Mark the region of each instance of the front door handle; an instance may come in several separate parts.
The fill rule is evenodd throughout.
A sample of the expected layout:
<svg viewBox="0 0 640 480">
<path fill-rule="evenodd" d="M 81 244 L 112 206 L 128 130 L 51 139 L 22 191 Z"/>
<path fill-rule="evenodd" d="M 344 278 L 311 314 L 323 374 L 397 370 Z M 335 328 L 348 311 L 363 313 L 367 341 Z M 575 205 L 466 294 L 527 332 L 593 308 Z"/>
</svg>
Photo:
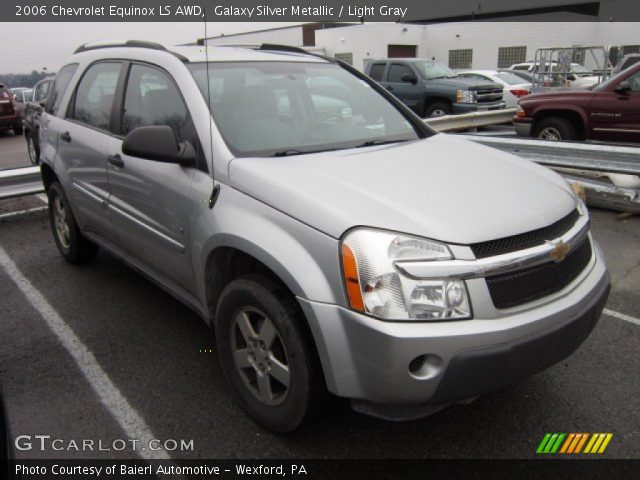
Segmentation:
<svg viewBox="0 0 640 480">
<path fill-rule="evenodd" d="M 66 142 L 69 143 L 71 142 L 71 137 L 69 132 L 68 131 L 61 134 L 60 135 L 60 139 L 61 139 Z"/>
<path fill-rule="evenodd" d="M 108 156 L 108 162 L 114 166 L 121 168 L 123 168 L 125 164 L 124 163 L 124 162 L 119 154 L 114 155 Z"/>
</svg>

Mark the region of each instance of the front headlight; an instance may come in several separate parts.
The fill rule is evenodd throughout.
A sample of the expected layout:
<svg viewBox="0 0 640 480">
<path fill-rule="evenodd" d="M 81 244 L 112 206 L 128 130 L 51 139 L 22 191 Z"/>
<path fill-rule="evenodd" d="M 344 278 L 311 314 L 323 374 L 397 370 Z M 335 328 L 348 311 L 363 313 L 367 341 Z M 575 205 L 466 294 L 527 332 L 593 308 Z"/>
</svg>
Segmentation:
<svg viewBox="0 0 640 480">
<path fill-rule="evenodd" d="M 395 264 L 410 261 L 435 261 L 452 259 L 453 255 L 445 244 L 413 236 L 366 228 L 359 228 L 351 231 L 343 238 L 341 249 L 343 274 L 349 305 L 354 310 L 387 320 L 433 320 L 466 319 L 471 317 L 471 309 L 465 282 L 457 279 L 421 279 L 409 278 L 398 271 Z"/>
<path fill-rule="evenodd" d="M 456 102 L 459 103 L 475 103 L 476 101 L 476 97 L 475 92 L 474 92 L 470 90 L 457 90 L 456 97 Z"/>
</svg>

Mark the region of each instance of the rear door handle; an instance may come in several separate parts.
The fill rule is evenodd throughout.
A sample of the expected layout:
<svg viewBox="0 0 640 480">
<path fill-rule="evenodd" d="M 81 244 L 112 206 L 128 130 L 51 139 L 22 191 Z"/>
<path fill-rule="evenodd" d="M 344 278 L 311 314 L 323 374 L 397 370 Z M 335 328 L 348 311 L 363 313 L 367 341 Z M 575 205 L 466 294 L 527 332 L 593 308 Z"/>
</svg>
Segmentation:
<svg viewBox="0 0 640 480">
<path fill-rule="evenodd" d="M 108 156 L 108 162 L 114 166 L 121 168 L 123 168 L 125 164 L 124 163 L 124 162 L 119 154 L 114 155 Z"/>
<path fill-rule="evenodd" d="M 60 139 L 68 143 L 72 140 L 70 135 L 68 131 L 67 132 L 60 134 Z"/>
</svg>

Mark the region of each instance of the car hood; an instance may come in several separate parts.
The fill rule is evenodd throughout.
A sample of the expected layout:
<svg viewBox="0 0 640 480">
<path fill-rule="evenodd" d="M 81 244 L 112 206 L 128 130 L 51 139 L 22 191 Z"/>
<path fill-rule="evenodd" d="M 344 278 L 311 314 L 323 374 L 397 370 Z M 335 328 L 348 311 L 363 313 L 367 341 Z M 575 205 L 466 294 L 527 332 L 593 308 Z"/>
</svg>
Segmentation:
<svg viewBox="0 0 640 480">
<path fill-rule="evenodd" d="M 454 77 L 452 78 L 446 78 L 430 80 L 428 81 L 427 85 L 442 85 L 455 88 L 469 90 L 480 90 L 501 88 L 501 86 L 494 82 L 460 77 Z"/>
<path fill-rule="evenodd" d="M 235 158 L 230 164 L 230 182 L 233 187 L 335 238 L 354 226 L 368 226 L 418 235 L 452 243 L 466 244 L 504 237 L 546 226 L 568 214 L 576 205 L 570 189 L 561 177 L 547 169 L 509 154 L 466 140 L 443 134 L 438 134 L 426 139 L 390 145 L 277 158 Z"/>
</svg>

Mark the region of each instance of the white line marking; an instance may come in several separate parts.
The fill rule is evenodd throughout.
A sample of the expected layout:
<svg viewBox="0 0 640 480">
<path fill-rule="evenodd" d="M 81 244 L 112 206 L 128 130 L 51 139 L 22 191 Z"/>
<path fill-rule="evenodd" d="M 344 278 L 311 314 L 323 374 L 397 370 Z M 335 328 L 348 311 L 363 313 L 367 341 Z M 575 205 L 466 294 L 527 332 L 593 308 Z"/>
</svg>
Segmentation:
<svg viewBox="0 0 640 480">
<path fill-rule="evenodd" d="M 32 213 L 43 211 L 48 209 L 47 205 L 46 206 L 38 207 L 11 212 L 0 214 L 0 220 L 5 219 L 11 218 Z"/>
<path fill-rule="evenodd" d="M 604 309 L 603 312 L 606 315 L 623 320 L 630 323 L 640 326 L 640 319 L 627 315 L 622 313 L 607 309 Z"/>
<path fill-rule="evenodd" d="M 43 203 L 48 204 L 48 198 L 46 194 L 43 193 L 35 195 L 43 202 Z"/>
<path fill-rule="evenodd" d="M 130 439 L 138 439 L 138 447 L 146 447 L 144 451 L 136 450 L 142 458 L 152 460 L 165 460 L 171 458 L 165 450 L 153 450 L 146 448 L 151 440 L 158 439 L 146 424 L 144 420 L 130 404 L 100 365 L 92 353 L 43 296 L 29 281 L 21 272 L 1 246 L 0 249 L 0 265 L 34 308 L 38 311 L 49 327 L 75 361 L 78 367 L 102 403 Z"/>
</svg>

